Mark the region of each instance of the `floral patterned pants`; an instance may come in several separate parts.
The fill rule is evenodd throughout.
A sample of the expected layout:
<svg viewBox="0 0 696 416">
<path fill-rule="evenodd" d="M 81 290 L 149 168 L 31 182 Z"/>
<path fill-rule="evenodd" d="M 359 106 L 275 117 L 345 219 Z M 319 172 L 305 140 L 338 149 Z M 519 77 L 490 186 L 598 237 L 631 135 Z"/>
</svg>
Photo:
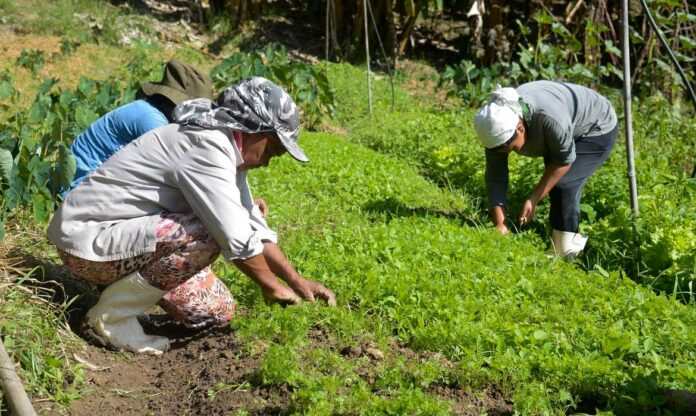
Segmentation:
<svg viewBox="0 0 696 416">
<path fill-rule="evenodd" d="M 153 286 L 168 291 L 158 304 L 175 320 L 190 328 L 202 328 L 214 325 L 223 325 L 231 322 L 235 306 L 232 296 L 225 284 L 217 278 L 209 266 L 220 253 L 220 248 L 210 236 L 202 223 L 192 214 L 163 213 L 158 222 L 156 231 L 157 243 L 155 252 L 121 260 L 102 262 L 89 261 L 58 250 L 59 255 L 67 269 L 76 276 L 83 278 L 97 285 L 107 286 L 136 271 Z"/>
</svg>

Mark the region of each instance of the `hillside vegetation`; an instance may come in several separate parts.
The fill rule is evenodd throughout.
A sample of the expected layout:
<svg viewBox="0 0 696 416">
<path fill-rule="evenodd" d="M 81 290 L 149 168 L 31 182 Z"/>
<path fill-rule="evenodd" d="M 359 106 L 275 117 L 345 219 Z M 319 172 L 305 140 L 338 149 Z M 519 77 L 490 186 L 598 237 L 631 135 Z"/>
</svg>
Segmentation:
<svg viewBox="0 0 696 416">
<path fill-rule="evenodd" d="M 48 33 L 13 4 L 0 0 L 0 29 L 9 35 L 0 40 L 0 222 L 5 239 L 0 256 L 0 332 L 34 401 L 49 400 L 54 411 L 70 413 L 70 406 L 98 387 L 84 380 L 89 367 L 75 360 L 74 352 L 84 348 L 84 341 L 68 330 L 66 312 L 77 299 L 68 299 L 59 305 L 27 279 L 60 279 L 39 269 L 19 271 L 10 258 L 30 254 L 46 265 L 59 263 L 42 232 L 58 201 L 56 186 L 66 181 L 73 162 L 67 148 L 75 135 L 107 111 L 132 100 L 141 81 L 160 79 L 162 62 L 176 57 L 210 70 L 218 90 L 246 75 L 264 75 L 287 87 L 302 109 L 305 126 L 299 141 L 312 162 L 302 166 L 286 156 L 249 175 L 252 190 L 270 204 L 269 224 L 279 232 L 283 249 L 299 271 L 337 292 L 338 307 L 306 303 L 296 307 L 266 306 L 254 284 L 220 259 L 213 268 L 231 289 L 239 308 L 228 334 L 243 343 L 244 353 L 258 358 L 258 366 L 244 369 L 243 379 L 221 378 L 205 398 L 212 403 L 226 392 L 262 386 L 284 394 L 279 414 L 563 414 L 577 412 L 604 414 L 679 414 L 686 411 L 678 396 L 696 391 L 696 315 L 693 281 L 696 277 L 696 181 L 690 177 L 689 155 L 696 154 L 694 115 L 655 95 L 636 98 L 635 130 L 641 218 L 633 219 L 628 206 L 623 136 L 608 163 L 590 181 L 584 195 L 582 230 L 592 236 L 587 252 L 573 264 L 546 255 L 548 205 L 542 204 L 531 227 L 504 237 L 491 228 L 486 211 L 483 175 L 485 160 L 471 123 L 475 110 L 458 95 L 443 98 L 454 87 L 432 69 L 409 71 L 424 65 L 402 65 L 395 78 L 394 101 L 387 73 L 372 74 L 373 113 L 369 115 L 364 68 L 344 63 L 309 63 L 297 61 L 278 44 L 243 52 L 231 40 L 221 57 L 205 53 L 183 38 L 167 44 L 143 28 L 138 41 L 122 44 L 124 27 L 150 27 L 150 17 L 97 2 L 56 3 L 54 32 Z M 541 171 L 541 161 L 511 157 L 511 212 L 515 212 Z M 104 22 L 105 34 L 82 38 L 67 22 L 73 13 L 88 14 Z M 194 394 L 188 380 L 181 380 L 182 404 Z M 621 114 L 620 92 L 602 87 Z M 240 408 L 237 414 L 252 414 L 255 408 Z M 0 398 L 0 414 L 8 409 Z M 47 19 L 42 10 L 33 19 Z M 118 356 L 113 362 L 135 358 Z"/>
</svg>

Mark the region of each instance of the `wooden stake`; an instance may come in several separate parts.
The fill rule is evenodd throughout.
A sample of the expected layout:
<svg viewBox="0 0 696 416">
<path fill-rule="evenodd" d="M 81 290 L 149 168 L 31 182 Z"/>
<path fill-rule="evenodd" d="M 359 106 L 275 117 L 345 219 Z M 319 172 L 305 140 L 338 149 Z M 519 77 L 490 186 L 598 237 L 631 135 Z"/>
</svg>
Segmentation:
<svg viewBox="0 0 696 416">
<path fill-rule="evenodd" d="M 10 409 L 11 414 L 18 416 L 35 416 L 37 415 L 25 390 L 19 378 L 14 369 L 14 365 L 7 352 L 1 339 L 0 340 L 0 384 L 1 384 Z"/>
</svg>

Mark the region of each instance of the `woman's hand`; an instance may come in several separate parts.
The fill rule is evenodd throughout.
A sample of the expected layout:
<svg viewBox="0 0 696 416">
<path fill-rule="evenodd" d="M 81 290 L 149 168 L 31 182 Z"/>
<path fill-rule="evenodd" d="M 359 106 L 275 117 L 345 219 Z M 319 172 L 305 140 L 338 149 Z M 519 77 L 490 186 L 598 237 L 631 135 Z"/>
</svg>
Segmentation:
<svg viewBox="0 0 696 416">
<path fill-rule="evenodd" d="M 328 305 L 333 306 L 337 305 L 334 293 L 321 284 L 299 275 L 287 282 L 292 288 L 303 300 L 314 301 L 317 299 L 322 299 L 326 301 Z"/>
<path fill-rule="evenodd" d="M 261 213 L 264 218 L 266 218 L 268 214 L 269 210 L 267 203 L 263 199 L 257 198 L 253 200 L 253 203 L 258 206 Z"/>
<path fill-rule="evenodd" d="M 504 235 L 508 235 L 509 231 L 505 223 L 505 207 L 499 205 L 492 208 L 491 213 L 494 226 L 500 233 Z"/>
<path fill-rule="evenodd" d="M 503 223 L 498 223 L 500 224 L 496 224 L 495 227 L 500 233 L 504 235 L 508 235 L 509 234 L 509 230 L 505 224 Z"/>
<path fill-rule="evenodd" d="M 535 214 L 536 202 L 530 199 L 526 199 L 520 211 L 519 216 L 519 222 L 521 227 L 526 225 L 530 223 L 533 219 Z"/>
<path fill-rule="evenodd" d="M 267 304 L 274 303 L 278 303 L 282 305 L 293 305 L 301 303 L 301 299 L 292 289 L 282 285 L 278 284 L 271 288 L 262 288 L 261 290 L 264 300 Z"/>
</svg>

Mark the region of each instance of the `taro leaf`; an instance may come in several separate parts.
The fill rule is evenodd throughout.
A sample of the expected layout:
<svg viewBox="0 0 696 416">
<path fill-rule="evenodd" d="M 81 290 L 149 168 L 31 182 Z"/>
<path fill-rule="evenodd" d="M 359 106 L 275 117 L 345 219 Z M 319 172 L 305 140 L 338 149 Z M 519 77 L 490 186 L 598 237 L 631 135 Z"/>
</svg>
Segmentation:
<svg viewBox="0 0 696 416">
<path fill-rule="evenodd" d="M 10 181 L 10 177 L 13 165 L 13 158 L 11 153 L 8 149 L 0 148 L 0 183 L 9 184 Z"/>
<path fill-rule="evenodd" d="M 63 122 L 61 118 L 60 117 L 56 117 L 53 122 L 51 134 L 51 139 L 56 142 L 62 142 L 63 136 Z"/>
<path fill-rule="evenodd" d="M 43 95 L 51 89 L 54 85 L 58 83 L 58 79 L 56 78 L 46 78 L 39 88 L 37 93 L 37 97 Z"/>
<path fill-rule="evenodd" d="M 14 165 L 12 172 L 10 180 L 10 187 L 3 192 L 3 196 L 5 200 L 6 206 L 8 211 L 11 211 L 18 205 L 22 202 L 22 195 L 25 193 L 26 185 L 23 179 L 19 175 L 19 169 Z"/>
<path fill-rule="evenodd" d="M 85 106 L 81 106 L 76 109 L 75 115 L 75 119 L 80 129 L 83 130 L 90 126 L 90 125 L 99 118 L 98 114 L 91 109 Z"/>
<path fill-rule="evenodd" d="M 33 209 L 34 219 L 38 222 L 44 222 L 47 220 L 48 214 L 47 206 L 46 201 L 47 203 L 45 196 L 39 193 L 33 195 L 32 207 Z"/>
<path fill-rule="evenodd" d="M 29 112 L 28 118 L 28 122 L 32 124 L 37 124 L 43 121 L 46 115 L 47 110 L 45 104 L 40 100 L 36 100 L 32 105 Z"/>
<path fill-rule="evenodd" d="M 12 151 L 15 147 L 17 143 L 17 139 L 9 131 L 5 130 L 6 131 L 0 131 L 0 148 L 3 148 Z"/>
<path fill-rule="evenodd" d="M 82 95 L 83 97 L 89 95 L 91 91 L 94 87 L 96 83 L 92 80 L 83 76 L 82 78 L 81 76 L 78 86 L 78 90 Z"/>
<path fill-rule="evenodd" d="M 16 92 L 10 81 L 6 79 L 2 79 L 1 81 L 0 79 L 0 100 L 8 99 L 9 98 L 13 97 Z"/>
<path fill-rule="evenodd" d="M 58 173 L 59 177 L 58 177 L 60 186 L 64 189 L 68 189 L 74 177 L 76 170 L 76 162 L 73 155 L 65 144 L 61 143 L 58 146 L 59 150 Z"/>
</svg>

